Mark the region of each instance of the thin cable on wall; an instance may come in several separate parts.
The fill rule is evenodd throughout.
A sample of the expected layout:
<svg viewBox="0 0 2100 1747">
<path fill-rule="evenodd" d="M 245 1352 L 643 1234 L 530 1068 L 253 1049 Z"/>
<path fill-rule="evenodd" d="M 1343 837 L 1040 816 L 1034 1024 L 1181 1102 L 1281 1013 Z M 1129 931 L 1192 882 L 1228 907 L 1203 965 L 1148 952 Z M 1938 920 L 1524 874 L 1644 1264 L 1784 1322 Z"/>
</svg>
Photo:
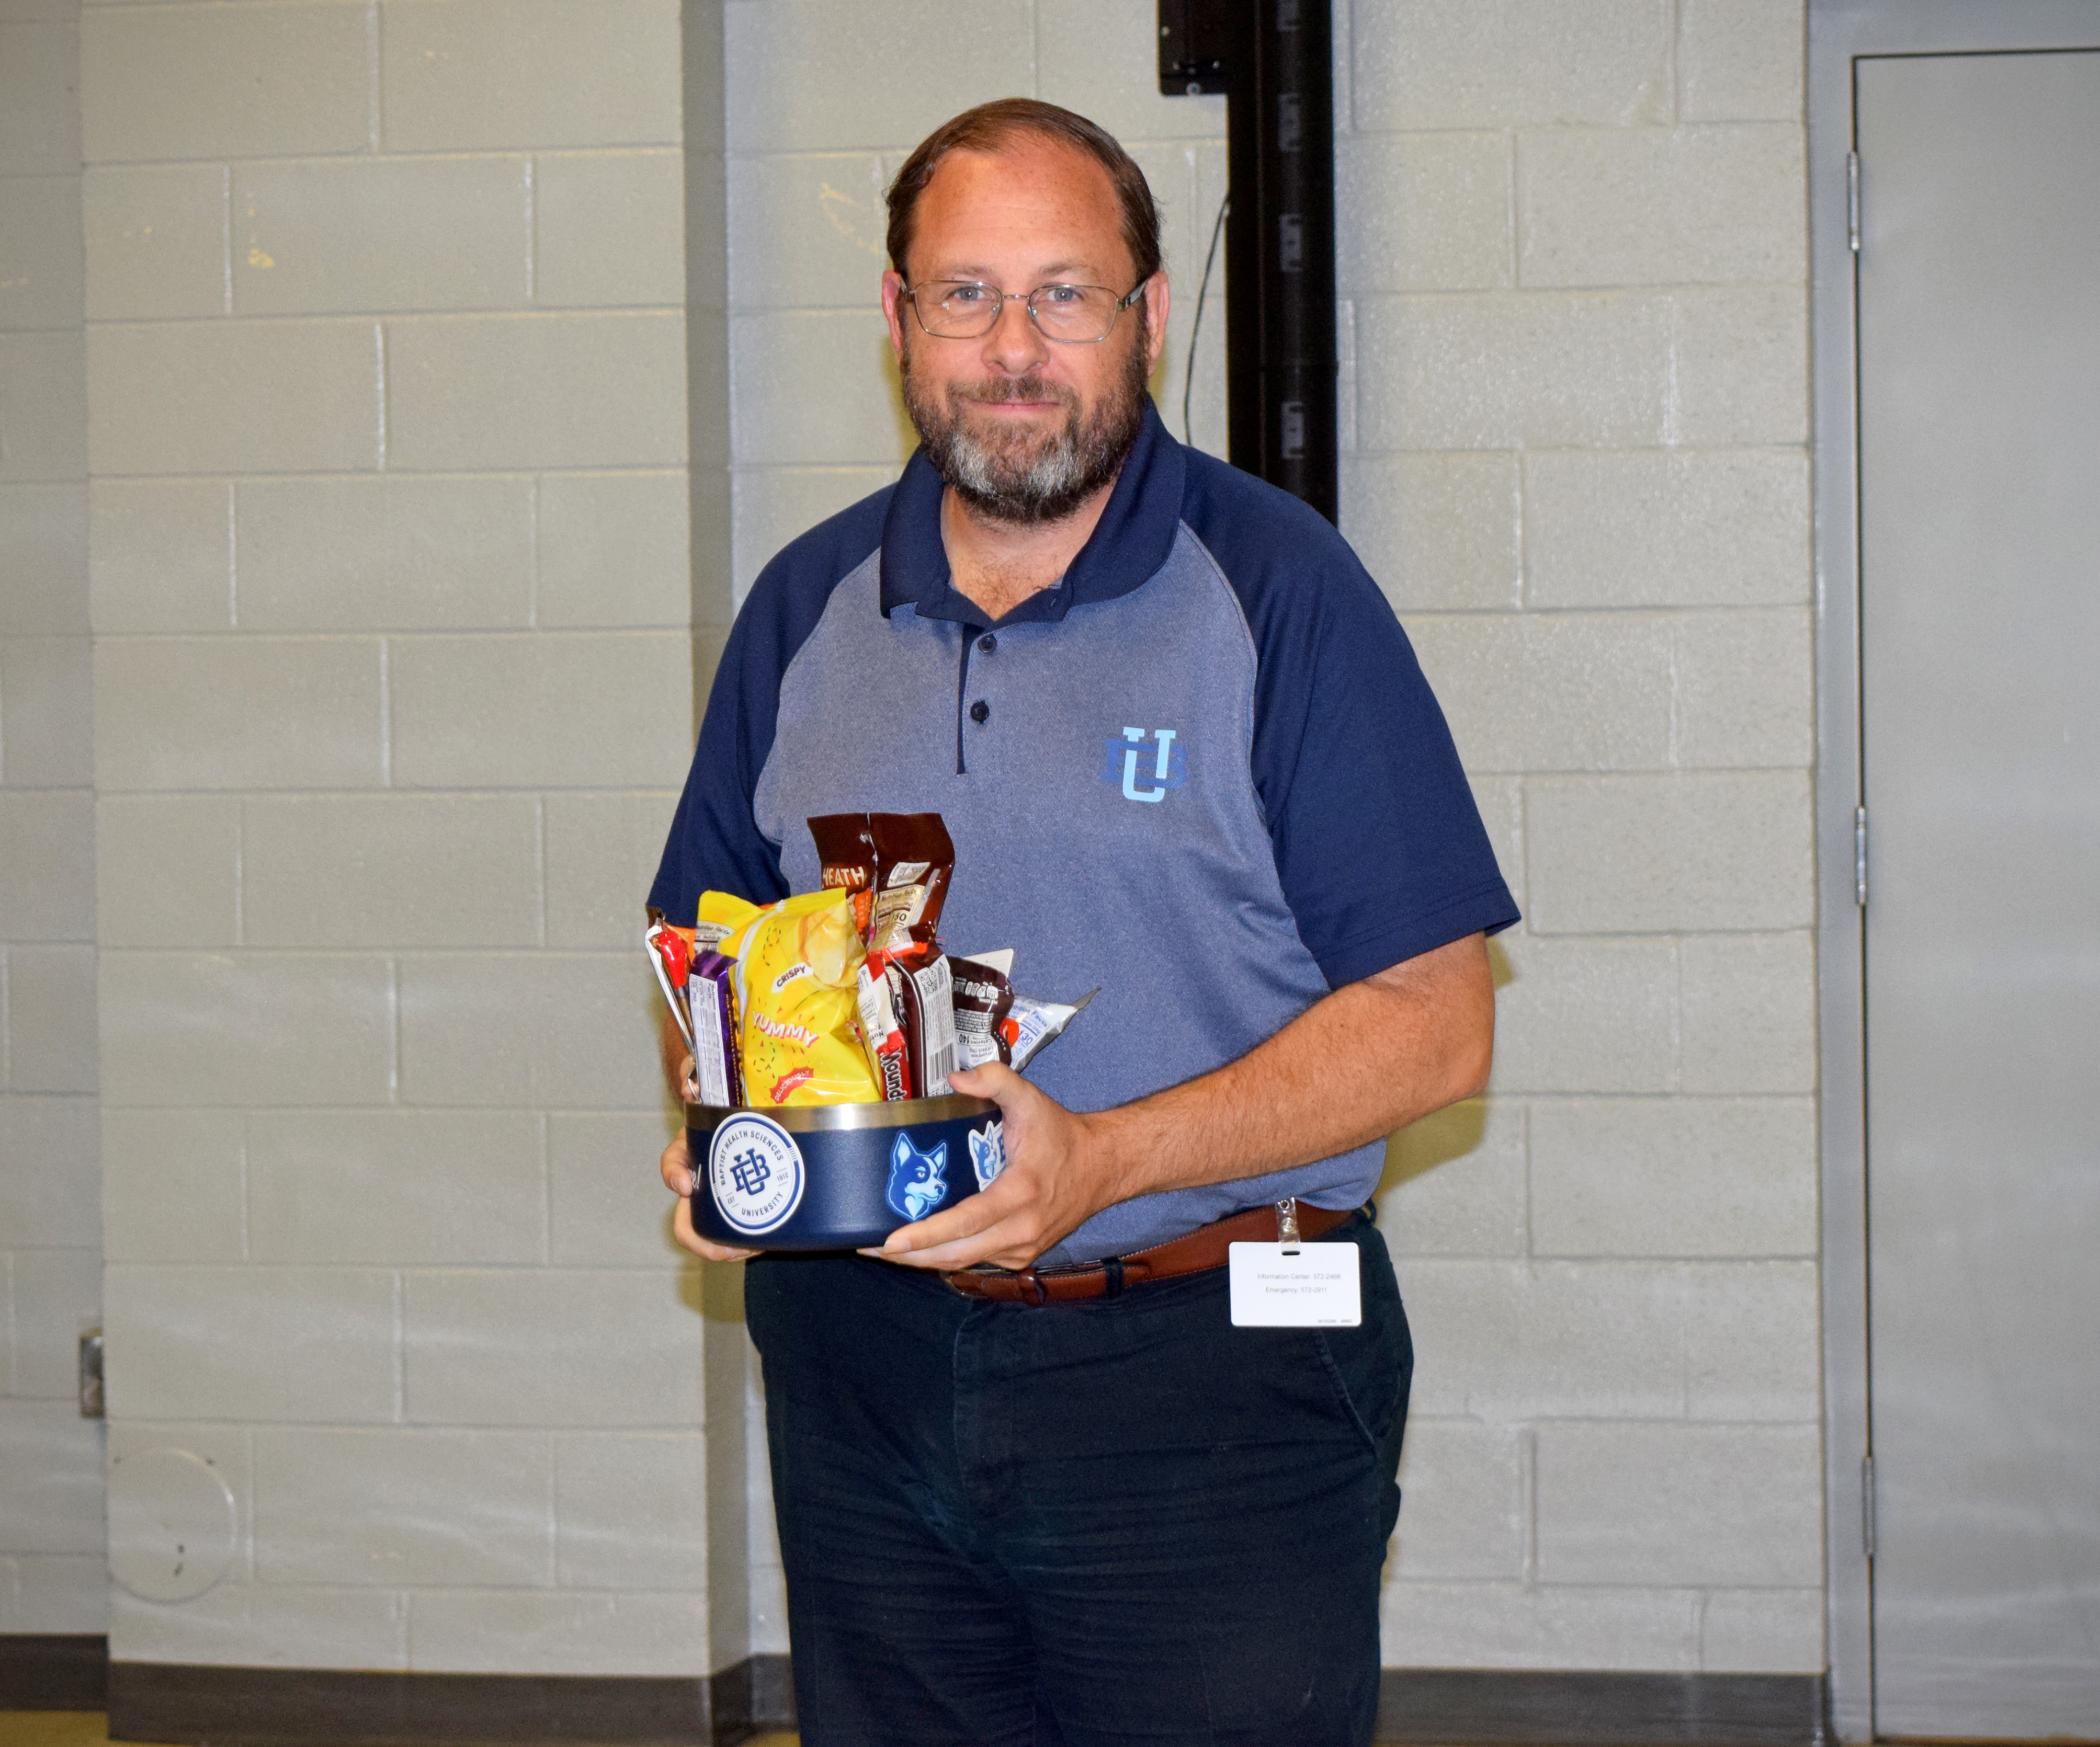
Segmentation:
<svg viewBox="0 0 2100 1747">
<path fill-rule="evenodd" d="M 1190 407 L 1197 344 L 1207 295 L 1224 226 L 1229 212 L 1229 190 L 1220 203 L 1215 219 L 1192 324 L 1185 377 L 1184 406 L 1184 442 L 1192 445 Z"/>
</svg>

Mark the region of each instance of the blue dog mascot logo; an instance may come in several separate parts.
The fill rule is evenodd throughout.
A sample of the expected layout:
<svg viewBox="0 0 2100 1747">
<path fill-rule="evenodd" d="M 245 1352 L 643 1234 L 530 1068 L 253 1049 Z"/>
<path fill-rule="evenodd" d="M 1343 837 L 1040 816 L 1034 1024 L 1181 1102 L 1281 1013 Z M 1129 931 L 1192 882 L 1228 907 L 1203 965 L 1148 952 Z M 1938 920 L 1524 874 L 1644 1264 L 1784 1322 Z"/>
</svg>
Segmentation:
<svg viewBox="0 0 2100 1747">
<path fill-rule="evenodd" d="M 988 1187 L 1004 1168 L 1005 1161 L 1003 1143 L 1003 1122 L 997 1122 L 983 1130 L 971 1129 L 967 1135 L 973 1171 L 980 1190 Z"/>
<path fill-rule="evenodd" d="M 886 1203 L 907 1220 L 915 1221 L 926 1216 L 945 1196 L 946 1190 L 945 1175 L 947 1152 L 946 1142 L 939 1142 L 929 1152 L 916 1149 L 907 1132 L 899 1131 L 892 1146 Z"/>
</svg>

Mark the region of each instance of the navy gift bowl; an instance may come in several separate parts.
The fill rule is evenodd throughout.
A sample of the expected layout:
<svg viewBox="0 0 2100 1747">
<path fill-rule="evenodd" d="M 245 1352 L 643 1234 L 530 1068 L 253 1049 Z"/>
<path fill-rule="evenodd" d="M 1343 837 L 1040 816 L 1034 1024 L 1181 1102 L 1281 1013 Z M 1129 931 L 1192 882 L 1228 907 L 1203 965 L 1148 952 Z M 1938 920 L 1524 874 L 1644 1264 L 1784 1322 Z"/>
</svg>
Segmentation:
<svg viewBox="0 0 2100 1747">
<path fill-rule="evenodd" d="M 988 1101 L 953 1095 L 931 1099 L 761 1110 L 686 1105 L 684 1111 L 696 1178 L 690 1204 L 695 1230 L 704 1238 L 740 1247 L 771 1250 L 838 1249 L 879 1244 L 899 1226 L 953 1206 L 994 1179 L 1004 1164 L 999 1108 Z"/>
</svg>

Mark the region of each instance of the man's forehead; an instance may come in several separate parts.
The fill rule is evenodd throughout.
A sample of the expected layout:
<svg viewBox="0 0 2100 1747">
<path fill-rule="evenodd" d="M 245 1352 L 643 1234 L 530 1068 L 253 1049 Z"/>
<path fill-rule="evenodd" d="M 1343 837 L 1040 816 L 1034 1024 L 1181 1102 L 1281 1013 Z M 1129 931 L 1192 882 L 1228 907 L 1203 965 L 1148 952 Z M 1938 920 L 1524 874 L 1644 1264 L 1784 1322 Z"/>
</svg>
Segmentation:
<svg viewBox="0 0 2100 1747">
<path fill-rule="evenodd" d="M 920 275 L 987 277 L 1017 266 L 1048 279 L 1079 271 L 1121 271 L 1129 262 L 1115 187 L 1105 168 L 1091 156 L 1062 143 L 1023 135 L 996 152 L 958 150 L 944 156 L 927 183 L 915 216 L 912 252 Z"/>
</svg>

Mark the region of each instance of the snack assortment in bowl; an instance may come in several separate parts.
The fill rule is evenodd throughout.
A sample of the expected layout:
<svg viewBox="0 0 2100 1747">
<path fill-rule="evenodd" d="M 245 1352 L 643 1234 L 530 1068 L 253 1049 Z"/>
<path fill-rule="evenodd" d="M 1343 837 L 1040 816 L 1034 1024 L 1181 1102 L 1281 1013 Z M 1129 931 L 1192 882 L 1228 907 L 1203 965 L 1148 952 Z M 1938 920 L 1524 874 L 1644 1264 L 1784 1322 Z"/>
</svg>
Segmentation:
<svg viewBox="0 0 2100 1747">
<path fill-rule="evenodd" d="M 939 814 L 823 815 L 809 821 L 822 869 L 822 887 L 763 906 L 720 891 L 703 894 L 692 929 L 680 927 L 652 910 L 646 940 L 660 987 L 693 1056 L 700 1104 L 717 1107 L 774 1108 L 910 1101 L 948 1095 L 951 1072 L 997 1060 L 1019 1070 L 1061 1032 L 1092 996 L 1067 1004 L 1035 1001 L 1012 989 L 1011 950 L 957 957 L 943 952 L 936 936 L 955 865 L 954 847 Z"/>
</svg>

